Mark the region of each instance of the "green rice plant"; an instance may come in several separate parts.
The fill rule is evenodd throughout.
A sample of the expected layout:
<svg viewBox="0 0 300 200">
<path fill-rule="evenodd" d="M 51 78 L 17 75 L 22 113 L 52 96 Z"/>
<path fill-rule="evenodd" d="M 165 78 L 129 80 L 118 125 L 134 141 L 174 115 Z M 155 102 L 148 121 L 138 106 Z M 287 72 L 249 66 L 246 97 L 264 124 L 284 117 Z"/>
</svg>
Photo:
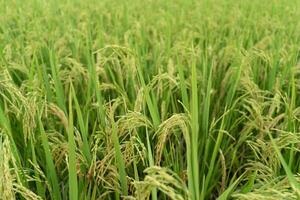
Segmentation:
<svg viewBox="0 0 300 200">
<path fill-rule="evenodd" d="M 73 88 L 71 84 L 70 88 L 69 99 L 69 109 L 68 132 L 68 140 L 69 160 L 68 164 L 69 170 L 68 168 L 69 174 L 69 197 L 72 199 L 78 199 L 78 185 L 77 174 L 76 151 L 76 145 L 74 136 L 73 119 L 73 107 L 72 102 L 73 94 Z"/>
<path fill-rule="evenodd" d="M 89 200 L 104 199 L 149 199 L 156 200 L 179 199 L 201 200 L 212 199 L 299 199 L 299 172 L 300 166 L 299 149 L 300 102 L 298 96 L 299 88 L 300 3 L 295 0 L 246 0 L 242 1 L 226 0 L 175 0 L 171 2 L 160 0 L 97 1 L 93 0 L 59 1 L 0 1 L 0 159 L 0 199 L 85 199 Z"/>
</svg>

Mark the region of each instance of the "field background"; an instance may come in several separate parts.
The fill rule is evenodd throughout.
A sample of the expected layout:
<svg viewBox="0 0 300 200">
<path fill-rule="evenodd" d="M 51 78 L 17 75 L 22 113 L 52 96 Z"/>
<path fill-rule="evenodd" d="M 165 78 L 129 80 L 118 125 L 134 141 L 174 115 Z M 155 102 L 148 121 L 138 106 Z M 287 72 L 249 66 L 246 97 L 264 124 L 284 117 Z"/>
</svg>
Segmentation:
<svg viewBox="0 0 300 200">
<path fill-rule="evenodd" d="M 186 200 L 238 199 L 243 200 L 284 200 L 300 198 L 300 132 L 299 128 L 300 112 L 300 1 L 296 0 L 123 0 L 49 0 L 0 0 L 0 200 L 18 199 L 35 200 L 39 199 L 64 200 L 126 199 L 131 200 Z"/>
</svg>

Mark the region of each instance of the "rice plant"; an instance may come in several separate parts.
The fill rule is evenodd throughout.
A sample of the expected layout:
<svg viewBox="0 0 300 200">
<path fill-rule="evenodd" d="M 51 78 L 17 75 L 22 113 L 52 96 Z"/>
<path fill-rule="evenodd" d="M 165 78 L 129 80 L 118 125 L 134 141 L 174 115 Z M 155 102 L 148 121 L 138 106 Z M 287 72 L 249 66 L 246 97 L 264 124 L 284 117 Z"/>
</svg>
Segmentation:
<svg viewBox="0 0 300 200">
<path fill-rule="evenodd" d="M 175 0 L 171 1 L 157 0 L 61 0 L 27 0 L 0 1 L 0 199 L 49 200 L 96 200 L 100 199 L 117 200 L 211 200 L 218 199 L 257 200 L 300 199 L 300 98 L 300 2 L 296 0 L 285 1 L 281 0 Z"/>
</svg>

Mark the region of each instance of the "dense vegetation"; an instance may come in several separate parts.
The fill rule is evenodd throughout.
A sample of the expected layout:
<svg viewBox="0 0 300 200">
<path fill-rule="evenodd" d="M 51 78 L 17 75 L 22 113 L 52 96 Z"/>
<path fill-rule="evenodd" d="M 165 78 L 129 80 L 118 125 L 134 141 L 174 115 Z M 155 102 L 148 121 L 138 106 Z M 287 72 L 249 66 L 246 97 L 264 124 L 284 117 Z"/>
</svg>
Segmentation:
<svg viewBox="0 0 300 200">
<path fill-rule="evenodd" d="M 298 175 L 300 168 L 300 62 L 300 1 L 294 0 L 140 0 L 106 0 L 102 1 L 90 0 L 27 0 L 4 1 L 0 2 L 0 199 L 25 199 L 78 200 L 111 199 L 161 200 L 172 199 L 181 200 L 240 199 L 255 200 L 266 199 L 283 200 L 300 198 L 300 179 Z"/>
</svg>

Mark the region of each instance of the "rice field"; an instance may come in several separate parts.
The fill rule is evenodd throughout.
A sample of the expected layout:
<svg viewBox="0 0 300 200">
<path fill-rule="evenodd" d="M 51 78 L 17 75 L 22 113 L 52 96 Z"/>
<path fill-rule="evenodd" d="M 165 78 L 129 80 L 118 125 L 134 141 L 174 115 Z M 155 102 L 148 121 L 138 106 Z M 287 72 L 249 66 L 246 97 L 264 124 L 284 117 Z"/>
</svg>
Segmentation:
<svg viewBox="0 0 300 200">
<path fill-rule="evenodd" d="M 19 200 L 159 200 L 287 200 L 300 199 L 300 17 L 300 0 L 101 0 L 27 0 L 1 0 L 0 5 L 0 200 Z"/>
</svg>

